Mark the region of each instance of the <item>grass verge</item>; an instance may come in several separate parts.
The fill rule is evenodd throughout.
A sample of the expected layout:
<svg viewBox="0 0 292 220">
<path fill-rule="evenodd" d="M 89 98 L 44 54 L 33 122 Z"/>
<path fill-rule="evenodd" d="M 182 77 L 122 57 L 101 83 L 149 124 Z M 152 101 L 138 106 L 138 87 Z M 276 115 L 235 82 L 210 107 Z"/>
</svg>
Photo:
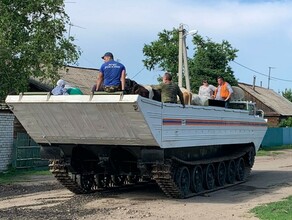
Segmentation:
<svg viewBox="0 0 292 220">
<path fill-rule="evenodd" d="M 259 218 L 259 219 L 268 220 L 285 220 L 292 219 L 292 196 L 289 196 L 289 197 L 281 201 L 277 202 L 275 202 L 259 206 L 252 209 L 251 212 L 255 214 L 255 216 Z"/>
<path fill-rule="evenodd" d="M 278 151 L 282 150 L 289 149 L 292 149 L 292 145 L 284 145 L 282 146 L 277 146 L 265 148 L 260 148 L 256 155 L 257 156 L 272 156 L 280 154 L 281 154 L 283 153 Z"/>
<path fill-rule="evenodd" d="M 0 174 L 0 184 L 11 184 L 17 182 L 26 181 L 24 180 L 29 180 L 29 177 L 33 175 L 49 175 L 51 174 L 49 170 L 45 169 L 41 170 L 23 170 L 9 169 L 8 171 L 1 173 Z"/>
</svg>

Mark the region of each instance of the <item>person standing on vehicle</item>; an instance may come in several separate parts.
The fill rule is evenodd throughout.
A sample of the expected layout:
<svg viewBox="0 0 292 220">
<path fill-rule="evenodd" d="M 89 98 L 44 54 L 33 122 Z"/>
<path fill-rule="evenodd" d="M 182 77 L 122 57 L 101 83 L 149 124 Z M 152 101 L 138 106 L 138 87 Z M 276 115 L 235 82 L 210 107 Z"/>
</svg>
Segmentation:
<svg viewBox="0 0 292 220">
<path fill-rule="evenodd" d="M 104 87 L 104 91 L 108 92 L 123 91 L 124 91 L 125 87 L 125 83 L 126 69 L 124 65 L 120 63 L 115 61 L 112 53 L 110 52 L 106 52 L 102 58 L 105 63 L 102 65 L 99 71 L 98 78 L 97 77 L 96 91 L 98 91 L 102 85 L 102 83 Z"/>
<path fill-rule="evenodd" d="M 164 103 L 177 103 L 177 96 L 179 96 L 180 101 L 183 106 L 184 107 L 185 107 L 184 98 L 183 100 L 183 95 L 178 85 L 172 82 L 172 78 L 171 74 L 166 72 L 163 77 L 163 81 L 160 85 L 156 86 L 153 87 L 156 89 L 161 90 L 161 101 Z"/>
<path fill-rule="evenodd" d="M 226 82 L 222 76 L 219 76 L 217 79 L 218 85 L 217 89 L 216 89 L 214 94 L 215 100 L 225 101 L 226 102 L 225 107 L 227 107 L 230 100 L 230 98 L 233 92 L 233 90 L 231 86 L 228 82 Z"/>
</svg>

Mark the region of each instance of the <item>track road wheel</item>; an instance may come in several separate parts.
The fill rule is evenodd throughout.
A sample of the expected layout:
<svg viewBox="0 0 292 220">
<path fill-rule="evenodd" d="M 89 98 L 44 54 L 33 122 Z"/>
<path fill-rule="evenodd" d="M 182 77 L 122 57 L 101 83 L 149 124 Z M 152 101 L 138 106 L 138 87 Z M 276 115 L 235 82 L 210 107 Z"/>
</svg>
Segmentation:
<svg viewBox="0 0 292 220">
<path fill-rule="evenodd" d="M 112 183 L 113 181 L 114 186 L 120 186 L 124 185 L 126 178 L 126 176 L 124 175 L 112 175 L 111 177 Z"/>
<path fill-rule="evenodd" d="M 216 184 L 219 186 L 224 186 L 224 185 L 226 181 L 226 167 L 224 162 L 223 161 L 219 163 L 216 170 Z"/>
<path fill-rule="evenodd" d="M 176 172 L 175 179 L 175 181 L 180 191 L 181 191 L 182 197 L 184 197 L 189 194 L 190 190 L 190 186 L 191 180 L 189 170 L 186 166 L 182 166 L 184 167 L 179 167 Z"/>
<path fill-rule="evenodd" d="M 82 189 L 83 189 L 88 193 L 93 192 L 96 185 L 94 177 L 94 175 L 80 175 L 80 182 Z"/>
<path fill-rule="evenodd" d="M 245 163 L 243 158 L 242 157 L 238 160 L 237 164 L 236 179 L 239 181 L 243 181 L 245 178 Z"/>
<path fill-rule="evenodd" d="M 191 186 L 191 190 L 196 193 L 198 193 L 202 191 L 203 191 L 203 171 L 201 166 L 199 165 L 197 165 L 193 168 L 192 173 Z"/>
<path fill-rule="evenodd" d="M 99 174 L 97 177 L 97 187 L 100 188 L 108 188 L 110 185 L 110 177 L 109 175 Z"/>
<path fill-rule="evenodd" d="M 209 164 L 206 166 L 204 180 L 205 178 L 205 186 L 207 190 L 213 189 L 215 186 L 215 169 L 213 164 Z"/>
<path fill-rule="evenodd" d="M 234 183 L 236 176 L 236 164 L 234 160 L 231 160 L 228 162 L 227 169 L 226 182 L 231 184 Z"/>
<path fill-rule="evenodd" d="M 137 175 L 128 175 L 126 178 L 127 182 L 131 184 L 137 184 L 135 183 L 139 182 L 140 177 Z"/>
</svg>

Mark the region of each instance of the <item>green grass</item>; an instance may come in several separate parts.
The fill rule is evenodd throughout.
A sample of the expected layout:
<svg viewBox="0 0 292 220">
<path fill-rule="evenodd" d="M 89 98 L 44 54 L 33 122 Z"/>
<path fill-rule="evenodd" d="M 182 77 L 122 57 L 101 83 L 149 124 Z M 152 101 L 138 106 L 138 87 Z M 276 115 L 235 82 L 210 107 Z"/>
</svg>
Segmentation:
<svg viewBox="0 0 292 220">
<path fill-rule="evenodd" d="M 275 202 L 259 206 L 252 209 L 251 212 L 255 214 L 256 217 L 263 220 L 285 220 L 292 219 L 292 196 L 289 196 L 289 197 L 281 201 L 277 202 Z"/>
<path fill-rule="evenodd" d="M 280 150 L 291 149 L 292 149 L 292 145 L 285 145 L 281 146 L 277 146 L 265 148 L 259 148 L 261 149 L 257 152 L 256 156 L 272 156 L 280 154 L 284 153 L 283 152 L 279 152 Z"/>
<path fill-rule="evenodd" d="M 24 180 L 29 180 L 29 177 L 33 175 L 50 175 L 51 173 L 47 169 L 41 170 L 22 170 L 10 169 L 6 172 L 0 173 L 0 184 L 11 184 L 17 182 L 26 181 Z"/>
</svg>

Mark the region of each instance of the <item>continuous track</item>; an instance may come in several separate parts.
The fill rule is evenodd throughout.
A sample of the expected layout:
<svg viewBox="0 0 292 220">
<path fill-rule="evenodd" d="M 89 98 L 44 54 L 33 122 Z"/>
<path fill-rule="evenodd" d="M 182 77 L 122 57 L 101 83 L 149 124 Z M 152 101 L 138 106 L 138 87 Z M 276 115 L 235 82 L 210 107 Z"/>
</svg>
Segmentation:
<svg viewBox="0 0 292 220">
<path fill-rule="evenodd" d="M 248 151 L 238 152 L 228 156 L 211 159 L 207 160 L 203 160 L 192 162 L 183 161 L 176 158 L 172 158 L 172 160 L 167 164 L 160 164 L 154 165 L 152 173 L 154 179 L 157 183 L 166 196 L 179 199 L 188 198 L 204 194 L 222 189 L 243 183 L 250 174 L 253 163 L 254 158 L 250 158 L 251 164 L 248 164 L 248 160 L 244 165 L 243 172 L 240 173 L 244 175 L 237 178 L 241 180 L 236 180 L 236 178 L 229 183 L 224 181 L 222 185 L 218 184 L 219 183 L 215 184 L 215 180 L 209 189 L 205 186 L 196 192 L 192 189 L 191 184 L 185 184 L 187 178 L 183 179 L 178 179 L 177 176 L 180 169 L 184 169 L 193 170 L 196 166 L 200 166 L 204 167 L 204 172 L 209 165 L 218 167 L 219 162 L 224 162 L 224 164 L 229 164 L 229 161 L 238 161 L 242 158 L 243 159 L 249 153 L 250 149 L 246 149 Z M 236 172 L 238 172 L 238 165 L 237 164 L 236 168 Z M 214 178 L 216 178 L 217 173 L 214 173 Z M 205 172 L 203 176 L 207 175 Z M 191 179 L 192 175 L 189 175 Z M 188 181 L 192 182 L 193 180 Z M 206 182 L 203 183 L 206 185 Z M 187 188 L 186 190 L 185 185 Z M 254 155 L 251 156 L 254 157 Z"/>
<path fill-rule="evenodd" d="M 175 182 L 173 178 L 173 173 L 169 170 L 163 168 L 164 169 L 163 171 L 159 169 L 154 171 L 153 170 L 154 176 L 154 178 L 159 186 L 166 196 L 179 199 L 188 198 L 216 191 L 222 189 L 230 187 L 246 182 L 246 180 L 240 181 L 236 181 L 235 183 L 231 184 L 226 184 L 223 186 L 218 186 L 212 189 L 208 190 L 204 190 L 200 192 L 196 193 L 190 191 L 189 194 L 185 195 L 182 193 L 178 186 Z M 250 172 L 251 169 L 249 169 L 245 172 Z"/>
<path fill-rule="evenodd" d="M 227 156 L 205 160 L 191 161 L 184 161 L 177 158 L 172 158 L 161 163 L 153 165 L 152 174 L 152 178 L 159 186 L 166 196 L 179 199 L 192 197 L 215 191 L 243 183 L 249 175 L 254 161 L 254 152 L 248 147 L 245 151 L 236 152 Z M 82 183 L 82 176 L 69 173 L 66 165 L 63 160 L 52 160 L 50 165 L 50 170 L 55 177 L 62 185 L 75 194 L 83 194 L 95 192 L 109 192 L 114 190 L 117 191 L 135 185 L 124 182 L 122 185 L 109 184 L 106 179 L 107 185 L 104 187 L 98 187 L 98 180 L 92 175 L 84 181 Z M 148 182 L 143 182 L 144 184 Z"/>
<path fill-rule="evenodd" d="M 89 192 L 87 191 L 80 186 L 77 182 L 76 179 L 74 179 L 70 176 L 66 166 L 62 160 L 52 160 L 49 166 L 51 172 L 60 183 L 65 187 L 72 192 L 76 194 L 84 194 Z"/>
<path fill-rule="evenodd" d="M 145 181 L 143 180 L 136 183 L 133 183 L 125 181 L 123 185 L 115 185 L 112 181 L 104 187 L 98 187 L 98 185 L 96 181 L 94 181 L 94 182 L 90 188 L 87 188 L 83 186 L 80 182 L 80 176 L 78 179 L 76 175 L 71 174 L 68 171 L 67 166 L 64 162 L 63 160 L 51 160 L 51 163 L 49 164 L 50 170 L 51 172 L 60 183 L 66 188 L 72 192 L 76 194 L 85 194 L 98 192 L 102 193 L 115 192 L 113 191 L 126 190 L 131 188 L 135 185 L 136 186 L 142 186 L 152 181 Z M 152 182 L 154 182 L 153 179 Z"/>
</svg>

